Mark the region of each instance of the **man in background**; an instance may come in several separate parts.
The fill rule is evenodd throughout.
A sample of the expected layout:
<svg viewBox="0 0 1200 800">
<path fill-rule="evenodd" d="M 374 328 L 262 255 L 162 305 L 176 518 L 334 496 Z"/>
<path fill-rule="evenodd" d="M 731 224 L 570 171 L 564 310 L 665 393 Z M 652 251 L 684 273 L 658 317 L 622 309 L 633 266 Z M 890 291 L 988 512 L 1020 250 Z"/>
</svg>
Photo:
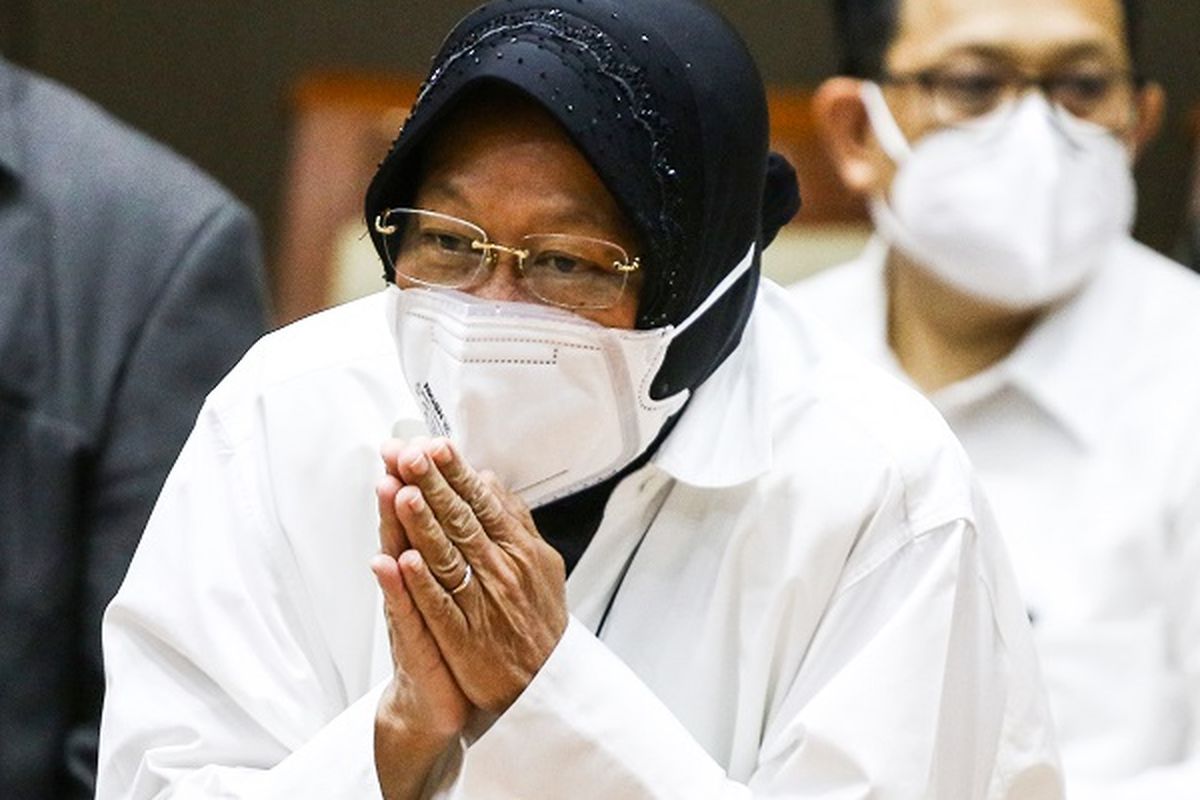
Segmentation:
<svg viewBox="0 0 1200 800">
<path fill-rule="evenodd" d="M 0 798 L 91 798 L 94 784 L 97 730 L 103 685 L 99 633 L 101 613 L 122 579 L 155 498 L 207 392 L 266 326 L 257 226 L 244 208 L 199 170 L 67 90 L 0 60 L 0 745 Z"/>
<path fill-rule="evenodd" d="M 820 87 L 816 110 L 843 181 L 870 202 L 877 237 L 859 260 L 797 285 L 794 294 L 874 357 L 925 391 L 948 419 L 981 475 L 1013 554 L 1046 674 L 1071 797 L 1090 798 L 1195 798 L 1200 782 L 1200 356 L 1200 279 L 1130 239 L 1135 197 L 1130 164 L 1156 130 L 1164 103 L 1161 90 L 1138 75 L 1135 46 L 1139 2 L 1123 0 L 837 0 L 836 9 L 846 55 L 845 74 Z"/>
</svg>

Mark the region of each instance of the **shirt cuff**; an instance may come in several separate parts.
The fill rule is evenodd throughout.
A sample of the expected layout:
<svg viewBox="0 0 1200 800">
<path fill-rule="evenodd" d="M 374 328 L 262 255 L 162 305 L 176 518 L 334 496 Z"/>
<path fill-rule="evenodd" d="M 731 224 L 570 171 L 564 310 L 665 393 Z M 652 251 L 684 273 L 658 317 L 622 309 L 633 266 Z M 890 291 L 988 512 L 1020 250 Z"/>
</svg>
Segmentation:
<svg viewBox="0 0 1200 800">
<path fill-rule="evenodd" d="M 574 617 L 553 653 L 521 696 L 467 752 L 463 796 L 514 797 L 630 798 L 643 796 L 699 798 L 719 794 L 721 786 L 729 787 L 723 770 L 636 675 Z"/>
</svg>

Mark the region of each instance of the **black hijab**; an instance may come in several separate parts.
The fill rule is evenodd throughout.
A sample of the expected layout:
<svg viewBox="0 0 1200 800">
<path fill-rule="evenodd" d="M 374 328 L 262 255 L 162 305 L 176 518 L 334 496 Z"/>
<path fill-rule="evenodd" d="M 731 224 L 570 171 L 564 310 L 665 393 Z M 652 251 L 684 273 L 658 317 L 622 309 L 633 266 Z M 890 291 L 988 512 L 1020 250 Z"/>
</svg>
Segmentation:
<svg viewBox="0 0 1200 800">
<path fill-rule="evenodd" d="M 768 122 L 764 88 L 756 66 L 740 37 L 716 12 L 695 0 L 494 0 L 464 18 L 445 40 L 406 123 L 366 192 L 365 216 L 378 252 L 383 246 L 371 223 L 385 208 L 404 205 L 415 193 L 420 145 L 468 91 L 492 80 L 523 93 L 557 119 L 633 223 L 646 247 L 642 260 L 645 276 L 635 325 L 640 329 L 682 323 L 756 244 L 752 269 L 672 343 L 650 392 L 656 399 L 699 386 L 737 346 L 752 308 L 759 277 L 759 251 L 799 209 L 795 174 L 781 157 L 768 157 Z M 583 544 L 593 533 L 615 480 L 538 509 L 539 528 L 589 529 Z M 555 531 L 542 530 L 553 541 Z"/>
</svg>

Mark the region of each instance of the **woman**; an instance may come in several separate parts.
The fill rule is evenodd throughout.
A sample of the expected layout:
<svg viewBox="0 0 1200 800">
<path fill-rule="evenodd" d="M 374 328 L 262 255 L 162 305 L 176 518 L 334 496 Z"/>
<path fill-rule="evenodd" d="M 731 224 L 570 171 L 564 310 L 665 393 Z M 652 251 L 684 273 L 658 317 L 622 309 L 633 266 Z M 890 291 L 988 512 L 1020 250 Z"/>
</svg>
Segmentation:
<svg viewBox="0 0 1200 800">
<path fill-rule="evenodd" d="M 101 798 L 196 792 L 241 796 L 687 797 L 830 796 L 1029 798 L 1058 796 L 1055 755 L 1022 608 L 958 447 L 923 400 L 844 358 L 758 278 L 759 250 L 796 210 L 794 176 L 777 160 L 769 171 L 762 83 L 742 42 L 714 12 L 685 0 L 533 2 L 493 2 L 464 19 L 446 41 L 412 114 L 367 193 L 366 218 L 392 284 L 383 294 L 317 316 L 265 338 L 214 394 L 165 490 L 125 586 L 108 613 L 109 694 L 102 744 Z"/>
</svg>

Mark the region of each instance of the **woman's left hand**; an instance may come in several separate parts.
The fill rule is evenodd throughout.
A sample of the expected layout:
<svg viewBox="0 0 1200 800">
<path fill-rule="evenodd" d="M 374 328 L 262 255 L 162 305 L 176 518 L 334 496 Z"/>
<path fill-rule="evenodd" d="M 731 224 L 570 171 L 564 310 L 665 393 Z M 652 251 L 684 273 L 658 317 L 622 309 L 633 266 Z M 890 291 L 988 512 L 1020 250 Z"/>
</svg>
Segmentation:
<svg viewBox="0 0 1200 800">
<path fill-rule="evenodd" d="M 399 559 L 406 586 L 459 686 L 473 705 L 497 715 L 504 712 L 526 688 L 564 634 L 567 624 L 564 563 L 558 553 L 541 538 L 523 501 L 498 485 L 492 476 L 475 472 L 445 439 L 417 439 L 404 443 L 394 439 L 383 448 L 387 470 L 404 484 L 396 496 L 395 510 L 413 553 Z"/>
</svg>

